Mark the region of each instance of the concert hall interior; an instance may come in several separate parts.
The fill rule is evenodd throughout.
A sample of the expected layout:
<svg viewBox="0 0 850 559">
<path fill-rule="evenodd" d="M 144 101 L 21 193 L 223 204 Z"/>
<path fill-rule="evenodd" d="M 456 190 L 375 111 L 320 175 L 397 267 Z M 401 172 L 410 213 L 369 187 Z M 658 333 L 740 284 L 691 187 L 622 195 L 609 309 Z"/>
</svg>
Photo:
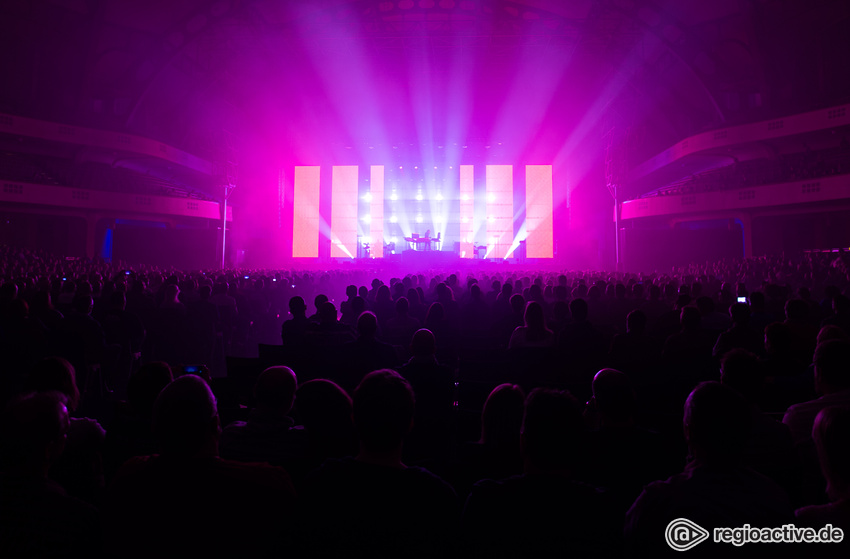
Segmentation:
<svg viewBox="0 0 850 559">
<path fill-rule="evenodd" d="M 784 542 L 816 528 L 820 540 L 807 555 L 850 558 L 836 533 L 850 529 L 850 10 L 850 0 L 0 0 L 0 557 L 657 557 L 680 552 L 785 557 L 779 545 L 718 541 L 734 530 L 743 538 L 782 526 Z"/>
<path fill-rule="evenodd" d="M 183 1 L 152 6 L 138 0 L 100 7 L 86 1 L 43 0 L 5 5 L 5 84 L 0 100 L 5 226 L 0 241 L 68 255 L 157 265 L 228 266 L 252 268 L 388 265 L 402 260 L 407 251 L 448 253 L 429 256 L 458 266 L 529 263 L 546 267 L 646 271 L 710 259 L 850 246 L 843 228 L 842 177 L 806 187 L 808 175 L 846 172 L 844 37 L 837 27 L 844 13 L 836 3 L 759 2 L 746 6 L 731 0 L 687 7 L 647 0 L 412 1 L 273 2 L 257 0 Z M 782 237 L 786 220 L 800 224 L 797 238 Z M 806 26 L 795 26 L 797 12 L 807 14 Z"/>
</svg>

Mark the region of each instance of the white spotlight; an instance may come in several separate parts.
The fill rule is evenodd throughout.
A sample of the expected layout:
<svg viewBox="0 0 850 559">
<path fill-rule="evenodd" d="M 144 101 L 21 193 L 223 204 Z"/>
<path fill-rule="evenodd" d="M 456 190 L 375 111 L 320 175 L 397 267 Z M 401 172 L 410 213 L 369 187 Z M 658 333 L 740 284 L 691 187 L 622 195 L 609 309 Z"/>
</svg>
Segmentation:
<svg viewBox="0 0 850 559">
<path fill-rule="evenodd" d="M 469 196 L 467 194 L 463 194 L 461 197 L 461 200 L 466 201 L 470 200 L 469 199 Z"/>
<path fill-rule="evenodd" d="M 371 192 L 367 192 L 363 197 L 363 200 L 367 202 L 371 202 L 372 200 L 372 196 Z"/>
<path fill-rule="evenodd" d="M 496 201 L 496 196 L 494 193 L 490 193 L 489 195 L 488 193 L 488 201 L 491 202 L 491 203 Z"/>
<path fill-rule="evenodd" d="M 363 221 L 366 223 L 370 223 L 371 221 L 371 215 L 367 214 L 362 217 L 362 221 Z"/>
<path fill-rule="evenodd" d="M 442 194 L 438 192 L 436 196 L 436 200 L 438 201 L 442 201 L 443 199 L 443 198 Z"/>
<path fill-rule="evenodd" d="M 415 218 L 416 223 L 422 223 L 423 221 L 423 217 L 421 215 L 417 215 L 416 220 Z"/>
<path fill-rule="evenodd" d="M 416 200 L 418 201 L 422 201 L 423 199 L 423 195 L 420 193 L 416 195 Z"/>
<path fill-rule="evenodd" d="M 461 223 L 467 223 L 469 222 L 469 218 L 467 216 L 463 216 L 461 221 L 463 222 Z"/>
<path fill-rule="evenodd" d="M 495 221 L 495 217 L 493 216 L 488 216 L 487 220 L 488 220 L 489 223 L 494 223 Z"/>
<path fill-rule="evenodd" d="M 397 220 L 397 216 L 394 215 L 390 217 L 390 222 L 393 223 L 397 223 L 398 219 Z"/>
<path fill-rule="evenodd" d="M 393 201 L 397 201 L 398 198 L 396 193 L 394 192 L 393 192 L 390 198 Z"/>
<path fill-rule="evenodd" d="M 361 243 L 364 244 L 370 244 L 371 242 L 371 237 L 367 236 L 363 236 L 362 238 L 361 236 Z"/>
</svg>

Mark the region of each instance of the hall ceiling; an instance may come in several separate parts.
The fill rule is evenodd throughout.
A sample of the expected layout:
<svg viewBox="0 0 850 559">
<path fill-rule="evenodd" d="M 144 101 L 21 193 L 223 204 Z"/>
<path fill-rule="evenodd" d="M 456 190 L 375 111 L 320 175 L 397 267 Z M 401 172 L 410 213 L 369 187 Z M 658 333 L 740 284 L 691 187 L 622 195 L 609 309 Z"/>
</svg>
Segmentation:
<svg viewBox="0 0 850 559">
<path fill-rule="evenodd" d="M 607 84 L 605 107 L 633 126 L 653 122 L 652 149 L 708 127 L 763 117 L 765 112 L 791 110 L 800 99 L 841 97 L 850 94 L 846 59 L 848 8 L 843 0 L 513 0 L 324 0 L 320 1 L 240 0 L 5 0 L 0 6 L 0 71 L 5 77 L 0 94 L 0 111 L 146 134 L 191 150 L 209 150 L 210 131 L 217 126 L 248 133 L 259 124 L 245 122 L 248 108 L 262 106 L 284 118 L 294 100 L 286 95 L 295 77 L 283 62 L 302 55 L 298 45 L 308 42 L 330 59 L 357 43 L 381 66 L 392 69 L 424 56 L 432 67 L 465 51 L 498 63 L 522 50 L 571 60 L 562 84 Z M 832 52 L 834 57 L 812 63 L 812 57 Z M 278 107 L 268 91 L 280 91 Z M 209 125 L 211 114 L 220 116 L 220 123 Z M 809 88 L 800 84 L 800 79 L 813 80 Z M 260 79 L 269 87 L 255 87 Z"/>
</svg>

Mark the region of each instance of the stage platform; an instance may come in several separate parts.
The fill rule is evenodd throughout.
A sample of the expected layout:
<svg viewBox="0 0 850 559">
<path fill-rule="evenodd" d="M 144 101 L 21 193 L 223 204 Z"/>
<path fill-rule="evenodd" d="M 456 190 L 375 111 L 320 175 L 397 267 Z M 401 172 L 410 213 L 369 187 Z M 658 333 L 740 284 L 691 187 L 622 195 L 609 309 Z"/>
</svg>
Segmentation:
<svg viewBox="0 0 850 559">
<path fill-rule="evenodd" d="M 448 264 L 457 263 L 461 260 L 459 255 L 453 251 L 435 251 L 411 250 L 402 251 L 402 263 L 406 265 L 412 265 L 420 267 L 431 267 L 442 266 Z"/>
</svg>

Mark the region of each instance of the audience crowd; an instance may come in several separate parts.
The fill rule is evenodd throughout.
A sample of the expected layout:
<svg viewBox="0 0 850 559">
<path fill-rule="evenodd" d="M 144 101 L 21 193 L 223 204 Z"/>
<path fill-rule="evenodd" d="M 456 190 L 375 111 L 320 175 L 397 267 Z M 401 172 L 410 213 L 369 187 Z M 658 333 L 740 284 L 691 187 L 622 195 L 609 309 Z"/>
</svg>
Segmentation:
<svg viewBox="0 0 850 559">
<path fill-rule="evenodd" d="M 181 271 L 72 259 L 0 246 L 0 556 L 321 556 L 434 557 L 444 555 L 495 557 L 645 557 L 676 553 L 664 540 L 670 521 L 684 517 L 713 533 L 715 528 L 800 526 L 850 528 L 850 252 L 712 262 L 650 274 L 524 270 L 511 266 L 387 273 L 378 269 Z M 801 545 L 749 544 L 740 547 L 706 542 L 690 552 L 847 555 L 847 542 Z"/>
</svg>

